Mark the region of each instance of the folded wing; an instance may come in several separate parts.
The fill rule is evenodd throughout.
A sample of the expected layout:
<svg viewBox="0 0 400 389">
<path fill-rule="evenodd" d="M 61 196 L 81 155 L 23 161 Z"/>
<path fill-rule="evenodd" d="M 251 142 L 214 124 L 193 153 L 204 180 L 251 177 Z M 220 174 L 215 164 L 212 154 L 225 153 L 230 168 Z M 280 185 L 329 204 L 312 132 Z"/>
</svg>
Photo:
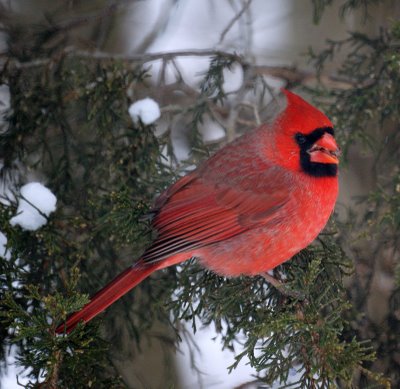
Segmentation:
<svg viewBox="0 0 400 389">
<path fill-rule="evenodd" d="M 287 178 L 284 174 L 279 175 L 267 169 L 260 173 L 254 172 L 232 182 L 229 178 L 225 180 L 214 180 L 207 177 L 198 177 L 195 172 L 182 178 L 166 192 L 162 194 L 156 203 L 155 216 L 152 224 L 159 234 L 151 247 L 147 249 L 141 259 L 147 262 L 156 262 L 177 253 L 189 251 L 228 239 L 251 229 L 279 220 L 280 214 L 279 210 L 287 204 L 291 195 Z"/>
</svg>

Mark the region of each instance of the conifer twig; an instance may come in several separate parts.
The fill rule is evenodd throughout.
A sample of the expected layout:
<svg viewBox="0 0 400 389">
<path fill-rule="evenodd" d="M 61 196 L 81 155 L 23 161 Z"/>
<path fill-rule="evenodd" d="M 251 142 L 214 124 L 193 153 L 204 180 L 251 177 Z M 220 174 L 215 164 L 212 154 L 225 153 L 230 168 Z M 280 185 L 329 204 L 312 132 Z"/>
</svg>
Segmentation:
<svg viewBox="0 0 400 389">
<path fill-rule="evenodd" d="M 225 28 L 222 32 L 219 40 L 218 44 L 221 44 L 223 41 L 226 35 L 237 21 L 240 19 L 243 14 L 244 14 L 251 4 L 252 0 L 247 0 L 244 4 L 240 11 L 238 12 Z"/>
<path fill-rule="evenodd" d="M 262 275 L 263 278 L 274 287 L 281 293 L 286 296 L 301 300 L 304 300 L 305 298 L 304 294 L 300 291 L 297 291 L 289 289 L 286 284 L 282 282 L 276 279 L 276 278 L 265 272 Z"/>
</svg>

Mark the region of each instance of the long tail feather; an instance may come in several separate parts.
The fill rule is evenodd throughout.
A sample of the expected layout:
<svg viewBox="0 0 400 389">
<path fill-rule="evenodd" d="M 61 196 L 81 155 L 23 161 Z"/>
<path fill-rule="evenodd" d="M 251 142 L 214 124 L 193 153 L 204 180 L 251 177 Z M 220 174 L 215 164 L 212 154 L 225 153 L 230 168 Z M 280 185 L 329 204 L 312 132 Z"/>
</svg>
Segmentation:
<svg viewBox="0 0 400 389">
<path fill-rule="evenodd" d="M 103 311 L 114 302 L 124 295 L 159 268 L 159 264 L 144 264 L 140 262 L 126 269 L 102 289 L 93 296 L 88 304 L 83 307 L 80 311 L 76 312 L 69 317 L 66 322 L 58 326 L 56 333 L 60 334 L 64 332 L 70 333 L 78 323 L 82 321 L 86 323 Z"/>
</svg>

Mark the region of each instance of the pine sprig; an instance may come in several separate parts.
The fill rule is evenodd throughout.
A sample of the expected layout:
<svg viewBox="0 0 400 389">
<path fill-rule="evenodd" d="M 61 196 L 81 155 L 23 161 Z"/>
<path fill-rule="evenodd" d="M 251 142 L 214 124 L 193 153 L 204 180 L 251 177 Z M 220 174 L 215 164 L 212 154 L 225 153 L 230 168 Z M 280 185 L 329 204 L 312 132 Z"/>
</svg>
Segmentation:
<svg viewBox="0 0 400 389">
<path fill-rule="evenodd" d="M 229 369 L 235 369 L 244 356 L 248 357 L 252 366 L 259 372 L 261 379 L 269 383 L 277 381 L 283 384 L 287 381 L 289 372 L 294 369 L 300 372 L 297 383 L 293 383 L 293 388 L 329 388 L 340 378 L 350 388 L 353 374 L 362 361 L 371 361 L 375 356 L 369 345 L 362 344 L 353 339 L 346 341 L 341 336 L 344 328 L 350 326 L 345 317 L 351 305 L 346 299 L 342 283 L 342 277 L 349 272 L 350 263 L 343 260 L 343 252 L 330 241 L 325 242 L 303 251 L 294 259 L 278 268 L 274 272 L 276 276 L 285 276 L 285 282 L 294 290 L 301 290 L 303 296 L 297 299 L 284 295 L 266 282 L 262 277 L 225 279 L 187 264 L 182 266 L 183 270 L 178 273 L 178 284 L 175 288 L 174 299 L 170 305 L 175 317 L 180 320 L 189 320 L 196 332 L 199 318 L 203 326 L 213 324 L 219 330 L 223 346 L 234 350 L 243 348 Z"/>
<path fill-rule="evenodd" d="M 24 368 L 29 379 L 28 387 L 37 387 L 37 382 L 42 382 L 42 387 L 54 388 L 59 387 L 89 387 L 95 383 L 101 385 L 112 382 L 107 378 L 103 381 L 93 376 L 96 370 L 101 369 L 101 361 L 104 360 L 107 349 L 106 344 L 96 336 L 91 326 L 83 328 L 79 326 L 76 331 L 67 338 L 63 336 L 55 336 L 55 328 L 66 319 L 67 315 L 78 310 L 88 302 L 88 296 L 76 293 L 76 288 L 79 278 L 78 270 L 74 267 L 67 285 L 67 296 L 57 293 L 50 295 L 42 295 L 37 285 L 27 285 L 24 291 L 20 289 L 6 292 L 1 302 L 2 309 L 0 313 L 2 324 L 8 327 L 10 342 L 18 346 L 17 364 Z M 19 302 L 21 293 L 30 302 L 27 308 Z M 74 372 L 77 376 L 71 377 L 69 372 Z"/>
</svg>

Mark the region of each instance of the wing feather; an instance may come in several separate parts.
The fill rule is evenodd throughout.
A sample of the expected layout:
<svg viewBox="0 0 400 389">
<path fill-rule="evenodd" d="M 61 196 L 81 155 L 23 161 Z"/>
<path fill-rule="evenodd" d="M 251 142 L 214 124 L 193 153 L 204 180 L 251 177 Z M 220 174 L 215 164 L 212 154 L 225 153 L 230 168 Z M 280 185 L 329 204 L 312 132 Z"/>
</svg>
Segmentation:
<svg viewBox="0 0 400 389">
<path fill-rule="evenodd" d="M 264 225 L 280 218 L 278 210 L 290 200 L 290 187 L 284 174 L 276 175 L 276 171 L 271 171 L 267 169 L 261 172 L 256 171 L 252 173 L 255 177 L 250 180 L 248 176 L 233 182 L 229 180 L 214 180 L 207 177 L 198 177 L 194 174 L 184 177 L 160 196 L 156 203 L 159 208 L 155 210 L 156 215 L 153 221 L 153 226 L 158 231 L 158 236 L 151 246 L 147 249 L 142 258 L 145 262 L 155 262 L 163 259 L 173 254 L 191 250 L 228 239 L 258 226 Z M 253 182 L 254 186 L 249 186 L 249 182 Z"/>
</svg>

